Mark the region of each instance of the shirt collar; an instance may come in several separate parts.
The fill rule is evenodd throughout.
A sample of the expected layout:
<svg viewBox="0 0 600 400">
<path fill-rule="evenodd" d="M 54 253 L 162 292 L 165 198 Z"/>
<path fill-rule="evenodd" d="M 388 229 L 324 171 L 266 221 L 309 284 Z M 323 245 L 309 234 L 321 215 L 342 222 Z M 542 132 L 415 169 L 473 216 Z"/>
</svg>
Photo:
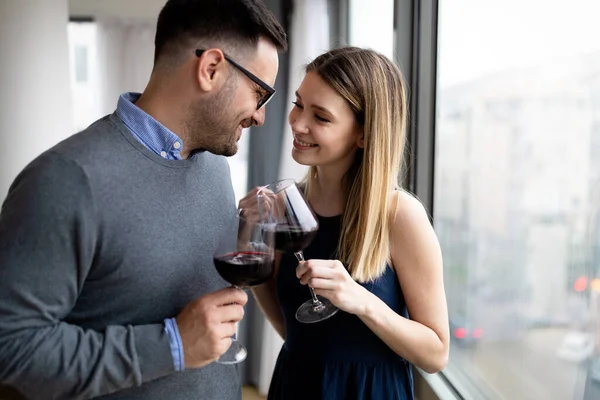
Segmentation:
<svg viewBox="0 0 600 400">
<path fill-rule="evenodd" d="M 131 92 L 122 94 L 119 98 L 116 112 L 118 116 L 132 133 L 134 137 L 150 150 L 166 159 L 170 159 L 181 160 L 180 152 L 183 146 L 183 141 L 175 134 L 143 110 L 135 105 L 141 94 Z"/>
</svg>

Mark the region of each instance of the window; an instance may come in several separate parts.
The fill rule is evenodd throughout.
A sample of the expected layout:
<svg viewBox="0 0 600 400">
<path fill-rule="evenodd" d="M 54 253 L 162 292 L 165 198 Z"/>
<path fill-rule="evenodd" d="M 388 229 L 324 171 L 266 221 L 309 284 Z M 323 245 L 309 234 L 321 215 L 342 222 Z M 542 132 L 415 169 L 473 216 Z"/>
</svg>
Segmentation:
<svg viewBox="0 0 600 400">
<path fill-rule="evenodd" d="M 99 68 L 97 56 L 97 23 L 93 21 L 72 21 L 68 23 L 68 34 L 70 69 L 70 87 L 72 100 L 71 104 L 73 124 L 76 132 L 84 129 L 94 121 L 102 116 L 99 107 L 99 94 L 100 90 L 98 80 L 98 72 Z"/>
<path fill-rule="evenodd" d="M 75 75 L 76 82 L 80 83 L 84 83 L 88 81 L 88 47 L 80 45 L 76 45 L 74 48 Z"/>
<path fill-rule="evenodd" d="M 236 204 L 249 192 L 247 186 L 249 153 L 249 141 L 250 129 L 244 129 L 241 137 L 238 143 L 238 152 L 233 156 L 226 158 L 229 164 Z"/>
<path fill-rule="evenodd" d="M 557 1 L 527 0 L 446 0 L 440 2 L 434 200 L 434 224 L 444 253 L 446 286 L 452 342 L 447 376 L 477 388 L 489 398 L 514 399 L 600 399 L 600 371 L 598 318 L 600 291 L 600 46 L 600 27 L 594 19 L 600 14 L 600 3 L 596 0 Z"/>
<path fill-rule="evenodd" d="M 394 0 L 373 0 L 369 1 L 359 0 L 349 0 L 349 37 L 350 45 L 369 48 L 380 52 L 391 59 L 394 59 L 393 54 L 394 30 Z"/>
</svg>

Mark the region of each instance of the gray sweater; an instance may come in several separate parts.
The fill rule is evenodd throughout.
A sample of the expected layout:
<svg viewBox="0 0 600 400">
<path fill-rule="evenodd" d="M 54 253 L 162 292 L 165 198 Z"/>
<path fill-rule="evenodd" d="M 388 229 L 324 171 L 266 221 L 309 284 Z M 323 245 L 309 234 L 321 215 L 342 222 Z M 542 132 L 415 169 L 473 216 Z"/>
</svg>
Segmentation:
<svg viewBox="0 0 600 400">
<path fill-rule="evenodd" d="M 111 115 L 100 120 L 84 131 L 67 139 L 37 158 L 21 172 L 11 187 L 0 214 L 0 385 L 14 389 L 31 399 L 87 399 L 106 395 L 107 399 L 181 400 L 198 399 L 240 399 L 241 392 L 237 368 L 214 363 L 201 369 L 176 372 L 163 322 L 164 318 L 173 317 L 189 302 L 202 295 L 228 286 L 218 275 L 213 265 L 212 256 L 227 219 L 234 214 L 235 204 L 227 160 L 206 152 L 184 161 L 166 160 L 148 150 L 134 138 L 117 116 Z"/>
</svg>

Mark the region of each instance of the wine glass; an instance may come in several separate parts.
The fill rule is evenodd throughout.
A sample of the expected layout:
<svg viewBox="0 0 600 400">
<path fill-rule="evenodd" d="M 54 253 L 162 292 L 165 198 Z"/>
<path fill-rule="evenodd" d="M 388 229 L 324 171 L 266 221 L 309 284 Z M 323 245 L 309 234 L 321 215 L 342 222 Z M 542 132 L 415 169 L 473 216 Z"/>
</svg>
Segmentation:
<svg viewBox="0 0 600 400">
<path fill-rule="evenodd" d="M 275 244 L 274 229 L 269 229 L 268 224 L 262 223 L 254 210 L 248 210 L 240 209 L 227 228 L 225 233 L 219 243 L 213 257 L 214 264 L 220 276 L 234 287 L 240 289 L 262 284 L 271 278 L 274 274 L 275 254 Z M 236 364 L 243 361 L 247 355 L 247 349 L 237 341 L 237 323 L 236 325 L 236 333 L 232 340 L 231 346 L 216 362 L 223 364 Z"/>
<path fill-rule="evenodd" d="M 318 230 L 318 220 L 293 179 L 287 179 L 274 182 L 260 189 L 257 193 L 257 199 L 260 218 L 275 231 L 275 247 L 278 252 L 292 252 L 300 263 L 305 261 L 303 251 L 314 239 Z M 314 323 L 330 318 L 339 310 L 328 300 L 315 294 L 313 289 L 309 286 L 311 298 L 300 306 L 296 313 L 296 320 L 305 323 Z"/>
</svg>

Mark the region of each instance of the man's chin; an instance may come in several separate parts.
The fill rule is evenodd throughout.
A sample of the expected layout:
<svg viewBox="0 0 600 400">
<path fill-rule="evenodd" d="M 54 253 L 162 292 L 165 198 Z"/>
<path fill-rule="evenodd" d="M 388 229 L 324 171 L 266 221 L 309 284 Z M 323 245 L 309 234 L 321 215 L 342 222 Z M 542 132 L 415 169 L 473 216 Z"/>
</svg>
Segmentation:
<svg viewBox="0 0 600 400">
<path fill-rule="evenodd" d="M 235 155 L 238 151 L 238 143 L 231 138 L 232 142 L 226 143 L 220 142 L 222 143 L 216 143 L 209 147 L 207 145 L 206 150 L 212 154 L 219 155 L 229 157 Z"/>
<path fill-rule="evenodd" d="M 228 157 L 234 156 L 238 151 L 238 146 L 236 142 L 234 145 L 229 147 L 222 152 L 221 151 L 221 155 Z"/>
</svg>

